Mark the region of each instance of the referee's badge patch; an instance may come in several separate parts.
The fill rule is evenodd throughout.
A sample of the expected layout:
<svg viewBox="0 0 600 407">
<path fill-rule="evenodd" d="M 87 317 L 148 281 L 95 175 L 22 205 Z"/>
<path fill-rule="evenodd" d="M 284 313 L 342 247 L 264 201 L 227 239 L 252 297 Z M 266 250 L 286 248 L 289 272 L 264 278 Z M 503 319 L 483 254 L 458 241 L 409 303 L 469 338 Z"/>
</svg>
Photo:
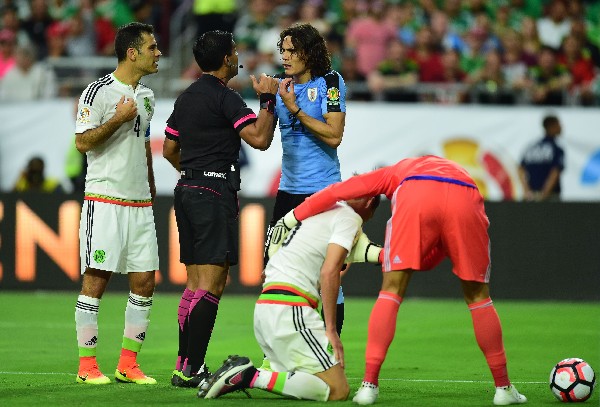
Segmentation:
<svg viewBox="0 0 600 407">
<path fill-rule="evenodd" d="M 307 91 L 308 99 L 312 102 L 314 102 L 317 98 L 317 88 L 309 88 Z"/>
<path fill-rule="evenodd" d="M 89 123 L 90 121 L 90 117 L 91 113 L 89 108 L 87 107 L 82 107 L 79 111 L 77 115 L 77 122 L 80 123 Z"/>
</svg>

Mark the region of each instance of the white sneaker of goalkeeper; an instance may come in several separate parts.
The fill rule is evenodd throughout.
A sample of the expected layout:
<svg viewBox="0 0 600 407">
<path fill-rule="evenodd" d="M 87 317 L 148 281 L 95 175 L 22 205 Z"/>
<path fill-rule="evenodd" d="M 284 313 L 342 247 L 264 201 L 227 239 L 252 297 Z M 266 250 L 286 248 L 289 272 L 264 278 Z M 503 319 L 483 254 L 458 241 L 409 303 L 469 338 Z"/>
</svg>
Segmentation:
<svg viewBox="0 0 600 407">
<path fill-rule="evenodd" d="M 512 385 L 510 386 L 496 388 L 496 392 L 493 401 L 494 405 L 503 405 L 522 404 L 527 402 L 527 398 L 518 392 L 516 388 Z M 369 405 L 375 403 L 379 393 L 378 386 L 368 382 L 363 381 L 360 387 L 356 393 L 353 399 L 354 402 L 360 405 Z"/>
<path fill-rule="evenodd" d="M 354 402 L 360 405 L 369 405 L 375 403 L 378 396 L 379 392 L 378 386 L 369 382 L 363 381 L 360 387 L 353 398 L 353 402 Z"/>
<path fill-rule="evenodd" d="M 516 388 L 512 385 L 504 387 L 497 387 L 495 395 L 493 401 L 494 405 L 503 405 L 522 404 L 527 402 L 527 398 L 523 395 L 518 392 Z"/>
</svg>

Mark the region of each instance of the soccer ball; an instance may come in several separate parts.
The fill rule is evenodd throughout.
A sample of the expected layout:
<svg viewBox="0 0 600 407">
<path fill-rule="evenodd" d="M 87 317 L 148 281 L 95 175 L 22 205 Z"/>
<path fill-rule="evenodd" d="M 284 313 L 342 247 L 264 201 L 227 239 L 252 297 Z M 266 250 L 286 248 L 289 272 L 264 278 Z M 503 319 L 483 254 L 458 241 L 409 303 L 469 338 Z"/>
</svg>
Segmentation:
<svg viewBox="0 0 600 407">
<path fill-rule="evenodd" d="M 587 400 L 592 394 L 595 384 L 595 374 L 591 366 L 583 360 L 578 358 L 568 358 L 557 363 L 551 371 L 549 379 L 550 388 L 554 396 L 559 400 L 563 402 L 581 402 Z"/>
</svg>

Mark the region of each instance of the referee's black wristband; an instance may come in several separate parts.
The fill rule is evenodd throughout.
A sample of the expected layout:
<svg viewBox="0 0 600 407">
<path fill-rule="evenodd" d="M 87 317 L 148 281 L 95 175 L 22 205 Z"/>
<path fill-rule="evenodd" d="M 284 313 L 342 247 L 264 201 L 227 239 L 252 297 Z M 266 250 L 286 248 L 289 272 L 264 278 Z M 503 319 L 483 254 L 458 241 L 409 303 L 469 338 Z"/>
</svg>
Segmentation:
<svg viewBox="0 0 600 407">
<path fill-rule="evenodd" d="M 269 113 L 274 114 L 276 98 L 274 94 L 270 93 L 261 93 L 260 96 L 260 109 L 266 109 Z"/>
<path fill-rule="evenodd" d="M 300 106 L 296 112 L 292 114 L 293 117 L 297 117 L 297 116 L 300 112 L 302 109 L 301 110 Z"/>
</svg>

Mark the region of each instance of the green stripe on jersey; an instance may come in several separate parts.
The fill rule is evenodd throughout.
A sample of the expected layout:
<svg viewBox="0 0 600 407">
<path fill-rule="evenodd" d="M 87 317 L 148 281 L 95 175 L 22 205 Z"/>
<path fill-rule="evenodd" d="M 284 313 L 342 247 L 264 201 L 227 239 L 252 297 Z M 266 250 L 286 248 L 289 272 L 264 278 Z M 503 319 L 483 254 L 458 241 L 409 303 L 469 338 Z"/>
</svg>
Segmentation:
<svg viewBox="0 0 600 407">
<path fill-rule="evenodd" d="M 274 294 L 262 294 L 259 296 L 259 300 L 266 300 L 279 302 L 289 304 L 289 303 L 298 304 L 303 304 L 310 305 L 307 299 L 299 296 L 294 295 Z"/>
</svg>

